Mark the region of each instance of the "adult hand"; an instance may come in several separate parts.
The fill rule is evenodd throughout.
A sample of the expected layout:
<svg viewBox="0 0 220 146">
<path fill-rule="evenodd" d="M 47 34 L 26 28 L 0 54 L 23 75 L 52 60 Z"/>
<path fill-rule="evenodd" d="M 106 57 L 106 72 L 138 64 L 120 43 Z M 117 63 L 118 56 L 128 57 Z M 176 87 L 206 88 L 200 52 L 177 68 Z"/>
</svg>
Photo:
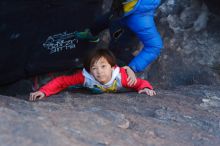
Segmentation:
<svg viewBox="0 0 220 146">
<path fill-rule="evenodd" d="M 29 100 L 31 101 L 35 101 L 37 99 L 41 100 L 42 99 L 46 96 L 45 95 L 44 93 L 40 91 L 38 91 L 30 93 Z"/>
<path fill-rule="evenodd" d="M 156 92 L 153 90 L 146 88 L 142 89 L 138 91 L 139 94 L 144 93 L 150 96 L 152 96 L 156 95 Z"/>
<path fill-rule="evenodd" d="M 127 81 L 129 86 L 135 85 L 137 83 L 137 79 L 135 74 L 133 70 L 128 66 L 125 66 L 122 68 L 126 69 L 127 74 L 128 76 Z"/>
</svg>

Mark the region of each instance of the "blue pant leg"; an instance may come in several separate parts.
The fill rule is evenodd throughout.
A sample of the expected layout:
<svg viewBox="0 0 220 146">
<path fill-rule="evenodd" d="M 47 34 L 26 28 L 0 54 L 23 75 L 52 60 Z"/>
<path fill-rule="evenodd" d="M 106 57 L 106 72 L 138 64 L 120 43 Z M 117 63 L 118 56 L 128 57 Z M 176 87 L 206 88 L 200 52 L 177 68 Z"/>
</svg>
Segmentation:
<svg viewBox="0 0 220 146">
<path fill-rule="evenodd" d="M 129 64 L 129 65 L 135 72 L 139 72 L 142 71 L 159 56 L 161 48 L 162 48 L 162 40 L 159 33 L 158 32 L 155 25 L 154 20 L 153 12 L 151 13 L 138 13 L 132 14 L 124 18 L 124 20 L 123 20 L 128 27 L 133 31 L 144 45 L 144 47 L 138 55 L 134 57 L 134 58 Z"/>
</svg>

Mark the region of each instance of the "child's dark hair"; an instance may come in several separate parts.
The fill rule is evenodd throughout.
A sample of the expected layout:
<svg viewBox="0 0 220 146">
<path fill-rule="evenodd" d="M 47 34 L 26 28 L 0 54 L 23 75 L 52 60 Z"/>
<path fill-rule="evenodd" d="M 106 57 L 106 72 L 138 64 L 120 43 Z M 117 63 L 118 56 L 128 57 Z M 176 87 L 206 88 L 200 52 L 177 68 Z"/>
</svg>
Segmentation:
<svg viewBox="0 0 220 146">
<path fill-rule="evenodd" d="M 90 71 L 90 67 L 97 61 L 102 57 L 104 57 L 108 62 L 111 66 L 112 67 L 116 65 L 116 59 L 113 53 L 108 49 L 97 49 L 93 51 L 92 51 L 85 60 L 84 63 L 84 67 L 89 73 Z"/>
</svg>

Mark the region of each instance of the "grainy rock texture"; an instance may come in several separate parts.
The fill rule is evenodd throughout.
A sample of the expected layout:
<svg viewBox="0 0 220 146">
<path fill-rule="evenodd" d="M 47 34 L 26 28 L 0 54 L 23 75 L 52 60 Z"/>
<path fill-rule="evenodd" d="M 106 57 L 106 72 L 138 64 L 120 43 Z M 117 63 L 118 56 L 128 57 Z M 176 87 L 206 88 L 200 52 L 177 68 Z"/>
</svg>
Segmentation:
<svg viewBox="0 0 220 146">
<path fill-rule="evenodd" d="M 67 91 L 61 93 L 50 97 L 44 100 L 35 102 L 26 101 L 27 95 L 21 95 L 16 97 L 0 96 L 0 145 L 5 146 L 61 146 L 118 146 L 208 146 L 218 146 L 220 142 L 220 86 L 187 86 L 171 90 L 158 90 L 156 96 L 151 97 L 134 93 L 106 94 L 99 94 L 93 95 L 86 93 L 79 93 Z"/>
<path fill-rule="evenodd" d="M 213 13 L 214 7 L 210 7 L 214 3 L 218 2 L 210 1 L 206 3 L 200 0 L 165 0 L 161 5 L 158 10 L 157 17 L 157 22 L 159 30 L 163 38 L 164 44 L 164 48 L 158 60 L 154 63 L 149 71 L 148 78 L 157 82 L 160 86 L 167 87 L 173 87 L 177 85 L 205 84 L 211 85 L 220 83 L 220 48 L 219 50 L 220 42 L 220 30 L 218 27 L 220 23 L 220 16 Z"/>
</svg>

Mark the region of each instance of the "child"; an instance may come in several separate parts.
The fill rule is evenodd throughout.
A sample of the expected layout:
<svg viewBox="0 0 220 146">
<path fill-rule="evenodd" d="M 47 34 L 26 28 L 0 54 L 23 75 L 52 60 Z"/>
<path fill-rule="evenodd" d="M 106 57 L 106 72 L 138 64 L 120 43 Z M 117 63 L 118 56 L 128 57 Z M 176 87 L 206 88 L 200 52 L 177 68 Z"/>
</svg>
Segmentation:
<svg viewBox="0 0 220 146">
<path fill-rule="evenodd" d="M 125 69 L 121 68 L 116 65 L 116 59 L 115 57 L 110 50 L 106 49 L 98 49 L 91 53 L 87 58 L 84 63 L 84 69 L 74 74 L 67 76 L 61 76 L 54 79 L 42 87 L 38 91 L 31 93 L 30 94 L 29 100 L 33 101 L 37 99 L 42 99 L 51 95 L 55 94 L 68 87 L 68 86 L 79 85 L 83 85 L 83 86 L 95 91 L 102 92 L 114 92 L 122 90 L 124 88 L 133 89 L 137 91 L 139 92 L 137 93 L 145 93 L 150 96 L 156 95 L 156 93 L 148 81 L 137 78 L 137 82 L 133 85 L 128 84 L 128 77 Z"/>
</svg>

